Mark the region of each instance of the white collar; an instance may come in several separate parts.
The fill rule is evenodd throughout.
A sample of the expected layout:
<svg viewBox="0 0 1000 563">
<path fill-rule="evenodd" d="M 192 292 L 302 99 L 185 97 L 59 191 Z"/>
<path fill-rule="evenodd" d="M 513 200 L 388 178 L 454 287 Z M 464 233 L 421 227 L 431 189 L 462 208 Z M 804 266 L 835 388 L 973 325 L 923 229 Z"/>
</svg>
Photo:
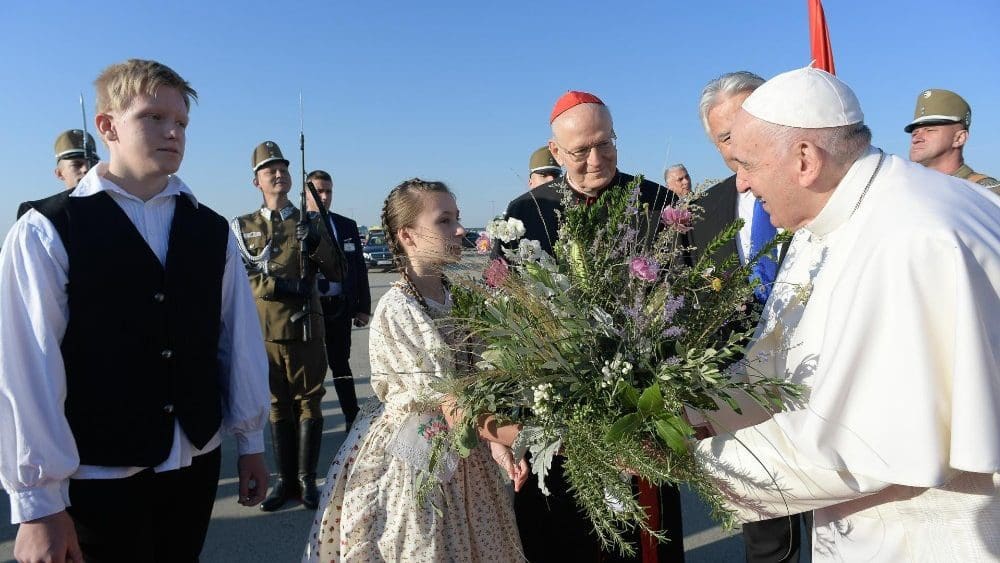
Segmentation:
<svg viewBox="0 0 1000 563">
<path fill-rule="evenodd" d="M 128 192 L 121 187 L 106 178 L 109 165 L 105 162 L 101 162 L 87 173 L 70 195 L 70 197 L 88 197 L 103 191 L 115 193 L 125 198 L 144 203 L 142 199 Z M 188 186 L 177 175 L 170 175 L 166 185 L 163 190 L 152 197 L 149 201 L 160 198 L 176 196 L 184 194 L 197 209 L 198 201 Z"/>
<path fill-rule="evenodd" d="M 850 218 L 877 166 L 879 161 L 880 150 L 870 145 L 867 152 L 856 160 L 834 190 L 826 204 L 817 216 L 802 228 L 810 233 L 820 237 L 825 236 L 840 227 Z"/>
<path fill-rule="evenodd" d="M 277 211 L 282 221 L 287 219 L 297 210 L 290 201 L 283 208 Z M 269 221 L 272 220 L 272 215 L 273 211 L 266 207 L 263 207 L 259 210 L 262 216 Z"/>
</svg>

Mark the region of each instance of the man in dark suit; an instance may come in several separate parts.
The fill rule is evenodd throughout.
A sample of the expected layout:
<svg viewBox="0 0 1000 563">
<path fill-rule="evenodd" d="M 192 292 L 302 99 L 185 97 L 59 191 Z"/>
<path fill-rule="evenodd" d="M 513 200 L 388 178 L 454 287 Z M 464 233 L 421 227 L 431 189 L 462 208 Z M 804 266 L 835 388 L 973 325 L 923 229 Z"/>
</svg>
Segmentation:
<svg viewBox="0 0 1000 563">
<path fill-rule="evenodd" d="M 334 380 L 334 384 L 348 430 L 353 423 L 359 410 L 352 372 L 349 364 L 352 326 L 363 327 L 370 323 L 371 299 L 366 265 L 362 251 L 362 244 L 357 225 L 354 220 L 331 211 L 328 215 L 334 236 L 347 260 L 347 273 L 342 283 L 330 282 L 319 278 L 318 283 L 325 321 L 327 358 Z M 324 208 L 329 209 L 332 202 L 333 182 L 330 174 L 322 170 L 315 170 L 308 175 L 307 180 L 312 182 Z M 310 211 L 319 211 L 310 193 L 308 205 Z"/>
<path fill-rule="evenodd" d="M 512 201 L 507 208 L 507 217 L 521 220 L 525 227 L 525 239 L 540 241 L 541 249 L 552 254 L 565 193 L 575 201 L 587 205 L 597 202 L 603 195 L 625 189 L 635 177 L 617 170 L 617 150 L 610 111 L 598 97 L 585 92 L 568 92 L 557 102 L 550 119 L 553 135 L 547 147 L 566 173 L 563 177 L 539 186 Z M 661 561 L 684 562 L 679 490 L 674 486 L 665 486 L 658 489 L 644 485 L 638 486 L 641 502 L 648 507 L 650 526 L 667 531 L 670 542 L 655 545 L 642 537 L 640 553 L 630 560 L 611 552 L 603 552 L 590 522 L 576 504 L 563 471 L 562 459 L 556 456 L 547 479 L 550 496 L 542 495 L 533 474 L 515 498 L 515 510 L 525 557 L 530 561 L 619 562 L 624 561 Z M 654 231 L 663 206 L 674 202 L 676 198 L 668 189 L 644 179 L 639 186 L 639 201 L 650 206 L 640 213 L 635 227 L 641 234 Z M 638 544 L 639 533 L 631 539 Z"/>
<path fill-rule="evenodd" d="M 692 259 L 698 260 L 707 244 L 738 217 L 745 221 L 736 239 L 726 243 L 712 257 L 716 263 L 735 253 L 743 264 L 756 253 L 754 241 L 761 238 L 760 233 L 775 232 L 767 215 L 749 191 L 741 194 L 736 189 L 736 174 L 708 189 L 696 202 L 704 209 L 703 218 L 688 235 L 690 243 L 696 247 Z M 764 80 L 755 74 L 743 70 L 723 75 L 709 82 L 703 90 L 699 104 L 700 116 L 706 132 L 731 170 L 735 171 L 737 167 L 731 153 L 730 129 L 743 102 Z M 800 529 L 800 518 L 797 514 L 786 517 L 744 524 L 743 529 L 747 562 L 790 562 L 798 561 L 801 536 Z M 762 291 L 757 294 L 758 300 L 765 301 L 773 278 L 767 279 L 769 273 L 762 274 Z"/>
</svg>

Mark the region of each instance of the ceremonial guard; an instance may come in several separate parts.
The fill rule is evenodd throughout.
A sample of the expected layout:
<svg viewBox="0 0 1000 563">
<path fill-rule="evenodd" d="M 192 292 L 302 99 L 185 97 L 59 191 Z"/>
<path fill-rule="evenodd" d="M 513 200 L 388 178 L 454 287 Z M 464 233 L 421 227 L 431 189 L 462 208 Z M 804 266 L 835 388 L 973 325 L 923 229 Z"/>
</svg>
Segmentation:
<svg viewBox="0 0 1000 563">
<path fill-rule="evenodd" d="M 73 189 L 89 170 L 99 162 L 94 137 L 80 129 L 71 129 L 61 133 L 55 140 L 54 149 L 56 161 L 55 176 L 64 183 L 66 189 Z"/>
<path fill-rule="evenodd" d="M 55 177 L 62 182 L 67 190 L 73 190 L 90 169 L 95 166 L 100 160 L 96 152 L 96 145 L 93 137 L 81 129 L 72 129 L 62 132 L 56 139 L 54 145 L 56 164 L 54 171 Z M 41 199 L 36 202 L 25 202 L 20 205 L 17 212 L 17 218 L 19 218 L 36 203 L 41 203 Z"/>
<path fill-rule="evenodd" d="M 300 222 L 300 212 L 287 197 L 293 183 L 286 160 L 276 142 L 267 141 L 257 146 L 252 154 L 253 184 L 262 191 L 264 205 L 258 210 L 233 220 L 232 227 L 240 244 L 257 307 L 269 362 L 271 397 L 270 417 L 274 455 L 279 474 L 276 485 L 260 508 L 265 511 L 277 510 L 291 499 L 300 498 L 307 508 L 315 510 L 318 500 L 315 478 L 323 427 L 320 403 L 325 391 L 323 384 L 327 368 L 322 309 L 316 289 L 315 273 L 320 271 L 326 280 L 337 282 L 343 280 L 345 260 L 316 216 Z"/>
<path fill-rule="evenodd" d="M 959 95 L 951 91 L 939 89 L 929 89 L 921 93 L 917 99 L 913 120 L 903 130 L 911 135 L 910 159 L 940 172 L 976 183 L 989 189 L 995 193 L 1000 194 L 1000 181 L 985 174 L 975 172 L 964 160 L 964 148 L 968 140 L 971 123 L 971 109 L 968 103 Z"/>
<path fill-rule="evenodd" d="M 529 189 L 533 189 L 546 183 L 556 180 L 561 176 L 562 172 L 561 168 L 552 155 L 547 145 L 541 147 L 533 152 L 529 160 L 529 172 L 528 183 Z"/>
</svg>

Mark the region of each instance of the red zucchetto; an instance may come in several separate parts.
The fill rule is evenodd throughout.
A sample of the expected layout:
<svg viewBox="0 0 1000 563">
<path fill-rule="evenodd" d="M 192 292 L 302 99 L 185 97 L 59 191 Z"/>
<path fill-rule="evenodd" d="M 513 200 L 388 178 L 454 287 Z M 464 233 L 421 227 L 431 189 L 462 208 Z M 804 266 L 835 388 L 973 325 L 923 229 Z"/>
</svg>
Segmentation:
<svg viewBox="0 0 1000 563">
<path fill-rule="evenodd" d="M 594 95 L 586 92 L 578 91 L 568 91 L 557 100 L 550 117 L 550 124 L 560 115 L 567 110 L 580 104 L 589 103 L 593 103 L 605 105 L 601 99 Z"/>
</svg>

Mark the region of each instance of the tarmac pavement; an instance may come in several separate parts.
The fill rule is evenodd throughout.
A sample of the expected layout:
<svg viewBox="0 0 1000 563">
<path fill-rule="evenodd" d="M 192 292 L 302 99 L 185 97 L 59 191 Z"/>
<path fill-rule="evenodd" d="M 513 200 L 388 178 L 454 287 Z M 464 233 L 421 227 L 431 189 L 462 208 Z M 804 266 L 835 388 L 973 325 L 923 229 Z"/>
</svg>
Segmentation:
<svg viewBox="0 0 1000 563">
<path fill-rule="evenodd" d="M 216 503 L 201 560 L 208 563 L 249 562 L 276 563 L 299 561 L 314 515 L 296 502 L 277 512 L 265 513 L 256 508 L 246 508 L 237 504 L 236 454 L 234 441 L 228 438 L 223 445 L 223 463 Z M 687 563 L 744 562 L 743 543 L 737 532 L 725 532 L 709 518 L 706 508 L 695 495 L 682 489 L 683 521 Z M 325 421 L 324 441 L 319 464 L 319 473 L 322 478 L 345 436 L 344 420 L 332 382 L 328 379 L 326 395 L 322 404 Z M 351 363 L 360 402 L 372 396 L 368 354 L 368 327 L 354 330 Z M 11 561 L 16 528 L 10 524 L 9 504 L 5 495 L 0 496 L 0 560 Z M 399 274 L 374 272 L 369 275 L 373 301 L 377 301 Z M 267 460 L 270 468 L 274 471 L 268 438 Z M 475 264 L 475 255 L 470 255 L 471 261 Z"/>
</svg>

